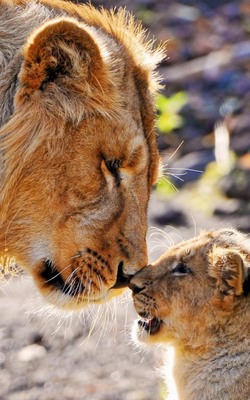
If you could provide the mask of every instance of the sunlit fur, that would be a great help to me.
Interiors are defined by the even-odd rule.
[[[250,400],[250,377],[249,373],[250,351],[250,240],[244,235],[233,229],[224,229],[211,232],[204,232],[199,236],[171,247],[153,264],[138,272],[131,281],[134,291],[134,304],[138,313],[149,318],[156,317],[162,322],[158,331],[150,334],[136,322],[134,329],[134,335],[141,343],[161,343],[173,346],[175,353],[173,361],[173,375],[178,395],[172,394],[171,400],[208,400],[212,399],[227,400]],[[191,270],[186,273],[178,273],[175,269],[180,263]],[[171,390],[171,376],[168,371],[167,376],[168,389]]]
[[[98,10],[89,5],[81,5],[55,0],[27,1],[0,0],[0,178],[1,182],[0,201],[0,255],[2,262],[11,256],[32,275],[39,288],[48,301],[65,308],[78,308],[89,302],[102,302],[121,290],[110,290],[116,281],[118,265],[123,263],[123,272],[127,275],[133,274],[147,264],[147,255],[145,238],[147,225],[146,219],[148,200],[152,184],[156,181],[158,170],[158,156],[154,123],[154,97],[158,87],[158,79],[154,71],[162,56],[162,49],[153,47],[139,23],[128,13],[122,9],[115,11]],[[106,165],[114,160],[118,160],[119,170],[112,172]],[[45,279],[48,274],[43,268],[46,262],[51,268],[53,279]]]

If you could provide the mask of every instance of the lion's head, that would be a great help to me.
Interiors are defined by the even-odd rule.
[[[112,12],[98,11],[90,6],[67,5],[56,1],[54,5],[59,15],[37,26],[26,38],[19,55],[20,69],[16,79],[13,111],[0,129],[1,167],[1,225],[0,244],[1,252],[15,256],[17,260],[33,277],[40,290],[48,301],[63,307],[79,307],[88,302],[101,302],[117,293],[130,276],[147,264],[146,238],[147,218],[147,208],[151,187],[157,178],[158,156],[154,127],[154,110],[153,99],[157,84],[152,74],[161,52],[152,50],[146,43],[141,30],[133,21],[132,17],[121,11],[116,15]],[[15,16],[11,16],[11,1],[7,5],[2,4],[5,30],[14,20],[18,24],[17,13],[25,13],[32,2],[21,1],[22,6],[15,8]],[[41,1],[44,13],[49,5],[50,1]],[[61,7],[68,16],[60,16]],[[2,78],[7,81],[8,75],[6,71]],[[22,3],[29,3],[24,11]]]

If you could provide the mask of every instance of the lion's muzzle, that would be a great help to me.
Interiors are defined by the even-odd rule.
[[[43,268],[41,274],[41,278],[43,278],[46,286],[50,286],[55,288],[61,292],[66,295],[72,296],[72,297],[83,293],[85,289],[85,286],[78,277],[73,277],[75,278],[70,281],[64,280],[61,274],[51,260],[46,260],[44,263]]]
[[[111,266],[111,262],[96,252],[88,248],[84,251],[77,254],[73,259],[71,264],[64,268],[58,265],[50,259],[44,260],[39,270],[39,274],[35,277],[41,291],[50,294],[48,300],[51,299],[52,303],[54,298],[51,294],[61,294],[77,302],[77,304],[96,301],[104,296],[111,289],[121,289],[128,286],[131,276],[124,274],[123,269],[124,265],[123,260],[119,262],[117,267]]]

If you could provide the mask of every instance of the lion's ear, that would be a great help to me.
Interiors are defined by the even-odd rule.
[[[215,302],[224,309],[230,307],[233,303],[235,296],[239,296],[243,294],[243,290],[244,282],[246,274],[246,269],[244,266],[244,261],[240,254],[236,251],[229,249],[214,246],[213,250],[210,254],[210,269],[209,273],[212,278],[215,278],[216,282]]]
[[[105,50],[105,46],[100,40],[95,31],[87,26],[69,18],[59,18],[46,23],[39,29],[34,32],[28,40],[23,51],[24,60],[19,77],[20,83],[20,89],[16,101],[34,100],[46,102],[46,109],[49,110],[50,106],[50,101],[54,114],[56,105],[64,109],[65,112],[81,101],[81,107],[88,111],[91,107],[95,109],[97,104],[103,103],[101,97],[103,97],[109,89],[112,101],[112,86],[110,83],[110,74],[105,57],[108,58]]]

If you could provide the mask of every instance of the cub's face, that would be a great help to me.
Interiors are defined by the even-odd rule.
[[[236,231],[232,230],[221,230],[213,232],[203,233],[198,237],[182,243],[171,248],[157,261],[136,274],[129,283],[133,293],[134,305],[139,315],[143,318],[136,323],[135,328],[137,339],[143,342],[166,342],[182,345],[201,346],[205,342],[204,337],[208,338],[220,330],[226,323],[233,313],[245,304],[245,297],[249,289],[250,256],[245,237]]]
[[[26,270],[31,273],[39,289],[49,302],[65,308],[77,308],[89,303],[102,302],[119,293],[121,288],[127,284],[128,278],[147,264],[146,238],[147,218],[147,208],[151,187],[157,178],[158,158],[154,128],[154,110],[151,83],[152,71],[136,63],[132,54],[98,29],[92,28],[73,19],[61,17],[45,24],[32,35],[24,47],[18,87],[15,98],[15,110],[9,121],[1,130],[3,142],[6,169],[4,175],[5,180],[4,199],[6,221],[3,240],[9,251]],[[96,18],[112,18],[112,24],[119,23],[118,32],[127,24],[126,15],[121,12],[116,21],[113,15],[105,17],[87,5],[87,15],[97,14]],[[144,55],[141,44],[135,44],[141,52],[142,60]],[[128,48],[135,39],[131,33]]]

